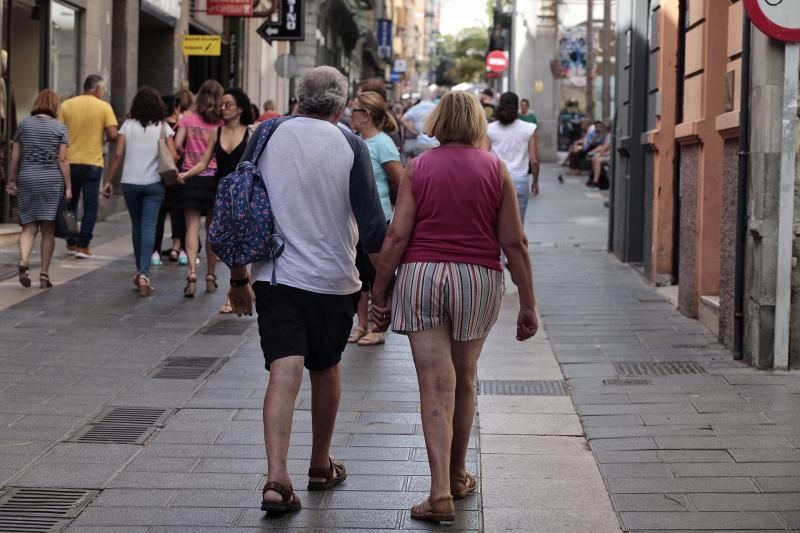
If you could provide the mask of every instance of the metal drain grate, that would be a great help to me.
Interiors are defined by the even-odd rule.
[[[163,427],[165,421],[175,410],[146,408],[111,407],[103,410],[89,423],[94,424],[117,425],[139,425]]]
[[[75,518],[84,507],[97,495],[98,491],[78,489],[17,488],[13,488],[0,499],[0,520],[24,521],[31,517],[66,518]]]
[[[644,385],[651,385],[653,384],[652,380],[644,379],[603,379],[603,385],[621,386]]]
[[[69,522],[66,520],[62,520],[49,518],[18,516],[20,517],[5,517],[0,514],[0,532],[5,533],[56,533],[62,531]]]
[[[257,321],[253,320],[229,319],[220,319],[201,329],[199,334],[206,335],[243,335]]]
[[[543,380],[537,381],[488,380],[479,380],[479,394],[484,395],[515,395],[538,396],[567,396],[569,393],[565,381],[547,381]]]
[[[700,374],[705,374],[705,370],[695,362],[689,361],[680,361],[676,362],[621,362],[613,363],[619,376],[658,376],[677,375]]]
[[[144,425],[101,424],[87,426],[82,429],[67,442],[112,444],[143,444],[156,430],[156,428]]]
[[[165,360],[154,372],[151,377],[161,379],[198,379],[205,376],[218,368],[224,363],[225,358],[203,357],[170,357]]]

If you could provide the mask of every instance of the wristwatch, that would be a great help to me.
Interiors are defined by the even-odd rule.
[[[235,288],[242,287],[249,284],[249,281],[250,283],[249,277],[246,277],[242,279],[235,279],[231,278],[230,283],[231,287]]]

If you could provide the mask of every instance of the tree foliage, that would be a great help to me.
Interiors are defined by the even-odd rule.
[[[479,82],[485,72],[485,57],[488,47],[488,36],[486,28],[474,27],[462,30],[456,36],[444,35],[440,42],[440,52],[441,56],[440,67],[437,77],[439,84],[452,86],[464,82]]]

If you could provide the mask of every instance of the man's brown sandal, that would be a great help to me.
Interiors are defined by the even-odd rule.
[[[463,478],[451,476],[450,480],[451,482],[451,488],[454,483],[464,484],[464,489],[457,492],[453,490],[451,493],[454,499],[458,500],[466,497],[477,490],[477,481],[475,477],[467,471]]]
[[[411,508],[410,513],[411,518],[438,523],[441,522],[451,522],[455,521],[455,512],[449,513],[437,513],[433,511],[433,506],[441,502],[454,500],[452,495],[446,495],[433,500],[430,498],[427,499],[430,509],[426,511],[421,510],[425,503],[425,502]]]
[[[301,509],[301,502],[294,492],[291,485],[285,486],[276,482],[267,482],[262,492],[262,501],[261,510],[270,513],[282,514],[287,513],[296,512]],[[270,490],[278,493],[282,496],[282,501],[267,501],[263,500],[263,495]]]
[[[331,457],[329,457],[330,464],[329,468],[310,468],[308,474],[308,478],[322,478],[326,481],[309,481],[307,489],[310,491],[319,491],[328,490],[333,487],[344,481],[347,477],[345,466]]]

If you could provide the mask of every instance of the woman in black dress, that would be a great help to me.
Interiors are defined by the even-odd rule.
[[[216,159],[216,172],[215,177],[217,184],[222,177],[234,172],[246,148],[250,133],[249,126],[254,122],[249,97],[239,88],[229,88],[224,92],[221,106],[224,125],[218,128],[212,135],[208,146],[201,160],[186,172],[179,174],[178,179],[181,183],[204,171],[212,160]],[[212,250],[207,250],[209,257],[209,266],[208,275],[216,279],[215,270],[216,258],[210,259],[213,254]],[[232,312],[228,300],[219,312],[224,313]],[[207,220],[209,226],[212,220]]]

